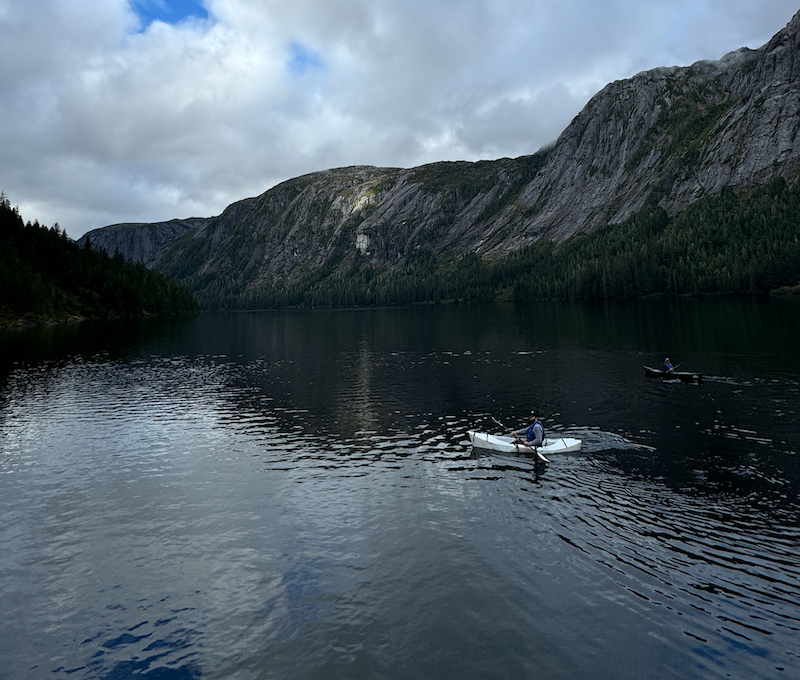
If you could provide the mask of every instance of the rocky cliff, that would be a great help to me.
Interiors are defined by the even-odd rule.
[[[91,231],[80,239],[79,243],[84,244],[88,238],[93,247],[102,248],[111,255],[118,251],[131,261],[137,262],[152,263],[157,259],[163,247],[187,231],[197,231],[206,225],[212,218],[189,218],[183,220],[177,219],[159,223],[133,223],[119,224]]]
[[[415,250],[474,252],[494,257],[544,239],[558,241],[605,224],[621,222],[648,204],[657,204],[673,214],[726,187],[737,189],[759,185],[778,175],[793,181],[800,168],[800,11],[785,28],[759,50],[738,49],[717,61],[702,61],[687,67],[660,68],[609,84],[591,100],[552,146],[527,157],[476,162],[438,163],[411,169],[355,167],[324,171],[289,180],[259,196],[234,203],[217,217],[142,225],[116,225],[88,233],[92,243],[178,277],[198,291],[225,278],[226,289],[244,292],[276,279],[295,280],[319,268],[344,268],[359,258],[384,267],[402,264]]]

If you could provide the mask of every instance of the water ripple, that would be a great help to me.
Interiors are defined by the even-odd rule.
[[[420,376],[438,366],[461,377],[477,364],[502,365],[505,360],[478,350],[374,355],[362,349],[339,356],[342,380],[286,360],[237,362],[222,354],[55,362],[10,373],[0,401],[0,541],[0,582],[7,616],[21,623],[0,646],[23,669],[35,628],[49,651],[31,673],[131,679],[155,673],[164,678],[269,677],[259,669],[278,658],[287,677],[306,677],[334,654],[379,676],[394,664],[390,641],[398,636],[418,654],[431,652],[429,637],[439,635],[436,647],[470,654],[464,646],[488,638],[511,655],[510,639],[534,659],[533,640],[570,635],[572,610],[592,621],[583,629],[601,640],[609,612],[659,635],[672,654],[693,653],[696,665],[725,649],[744,671],[758,676],[760,659],[791,654],[800,625],[800,534],[795,479],[783,469],[791,437],[769,436],[719,406],[726,383],[678,395],[661,385],[645,385],[643,393],[662,401],[667,422],[680,424],[678,454],[666,452],[658,425],[612,431],[570,420],[551,408],[548,431],[583,439],[582,451],[555,456],[546,467],[522,458],[474,454],[465,431],[494,422],[491,414],[455,397],[438,409],[436,391],[447,392],[448,381],[432,381],[419,396]],[[566,649],[551,668],[569,668],[570,652],[592,657],[597,652],[591,641]],[[691,409],[713,411],[713,419],[684,435],[695,416]],[[776,395],[776,409],[793,414],[795,406]],[[695,646],[680,653],[674,630]],[[456,635],[453,620],[481,635]],[[541,361],[541,353],[519,351],[519,360]],[[513,421],[519,413],[498,411],[499,419]],[[520,676],[532,669],[519,661]]]

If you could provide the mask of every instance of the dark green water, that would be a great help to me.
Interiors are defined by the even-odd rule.
[[[798,422],[800,305],[798,300],[719,299],[586,305],[480,306],[229,314],[5,332],[0,336],[0,580],[5,615],[0,623],[0,678],[508,678],[625,678],[792,677],[800,672],[796,643],[800,621],[800,426]],[[554,457],[546,467],[471,451],[465,431],[522,424],[531,406],[543,411],[546,429],[582,438],[582,451]],[[641,365],[659,365],[665,355],[706,377],[700,386],[646,379]]]

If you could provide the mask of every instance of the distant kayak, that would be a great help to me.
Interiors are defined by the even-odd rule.
[[[474,431],[468,431],[468,436],[472,445],[476,448],[508,454],[527,455],[533,455],[536,451],[540,456],[553,454],[580,451],[583,442],[579,439],[565,437],[561,438],[546,438],[544,444],[535,450],[518,439],[506,436],[495,435]]]
[[[671,370],[673,371],[667,371],[663,369],[643,366],[646,377],[656,377],[664,379],[675,379],[684,382],[693,382],[702,383],[702,374],[693,372]]]

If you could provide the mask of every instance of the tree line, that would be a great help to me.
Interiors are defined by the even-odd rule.
[[[60,321],[73,317],[93,318],[183,313],[199,311],[199,305],[187,288],[140,264],[133,264],[118,254],[111,257],[103,250],[92,248],[89,240],[83,248],[69,238],[57,223],[48,229],[37,222],[25,224],[17,208],[12,208],[6,194],[0,194],[0,325],[25,320],[36,323]]]
[[[671,217],[662,208],[648,207],[620,225],[609,225],[590,234],[577,235],[563,244],[542,243],[511,255],[504,266],[514,280],[514,297],[523,300],[547,298],[588,299],[631,298],[658,295],[723,295],[764,294],[800,284],[800,185],[791,187],[781,178],[753,190],[739,193],[727,188]]]
[[[205,310],[269,309],[287,307],[341,307],[478,302],[633,298],[660,295],[728,295],[800,292],[800,183],[778,179],[745,193],[726,189],[672,216],[656,206],[648,206],[623,223],[576,235],[559,244],[544,240],[491,261],[473,253],[434,252],[416,246],[398,267],[373,266],[366,257],[345,247],[337,248],[326,264],[296,280],[277,280],[242,289],[242,280],[194,273],[184,279],[197,295],[163,275],[99,249],[78,246],[59,228],[25,223],[3,194],[0,198],[0,324],[24,318],[36,321],[65,319],[70,316],[91,317],[178,313],[198,310],[198,301]]]
[[[728,189],[698,202],[673,217],[657,206],[648,206],[623,223],[576,235],[560,244],[542,241],[490,262],[475,254],[433,253],[421,247],[408,255],[403,267],[374,267],[360,254],[343,267],[347,254],[342,250],[325,265],[295,281],[275,281],[241,292],[221,278],[207,284],[199,298],[205,309],[255,309],[289,307],[338,307],[399,305],[416,303],[607,299],[670,295],[720,295],[765,294],[779,290],[800,292],[800,185],[778,179],[751,191],[738,193]]]

